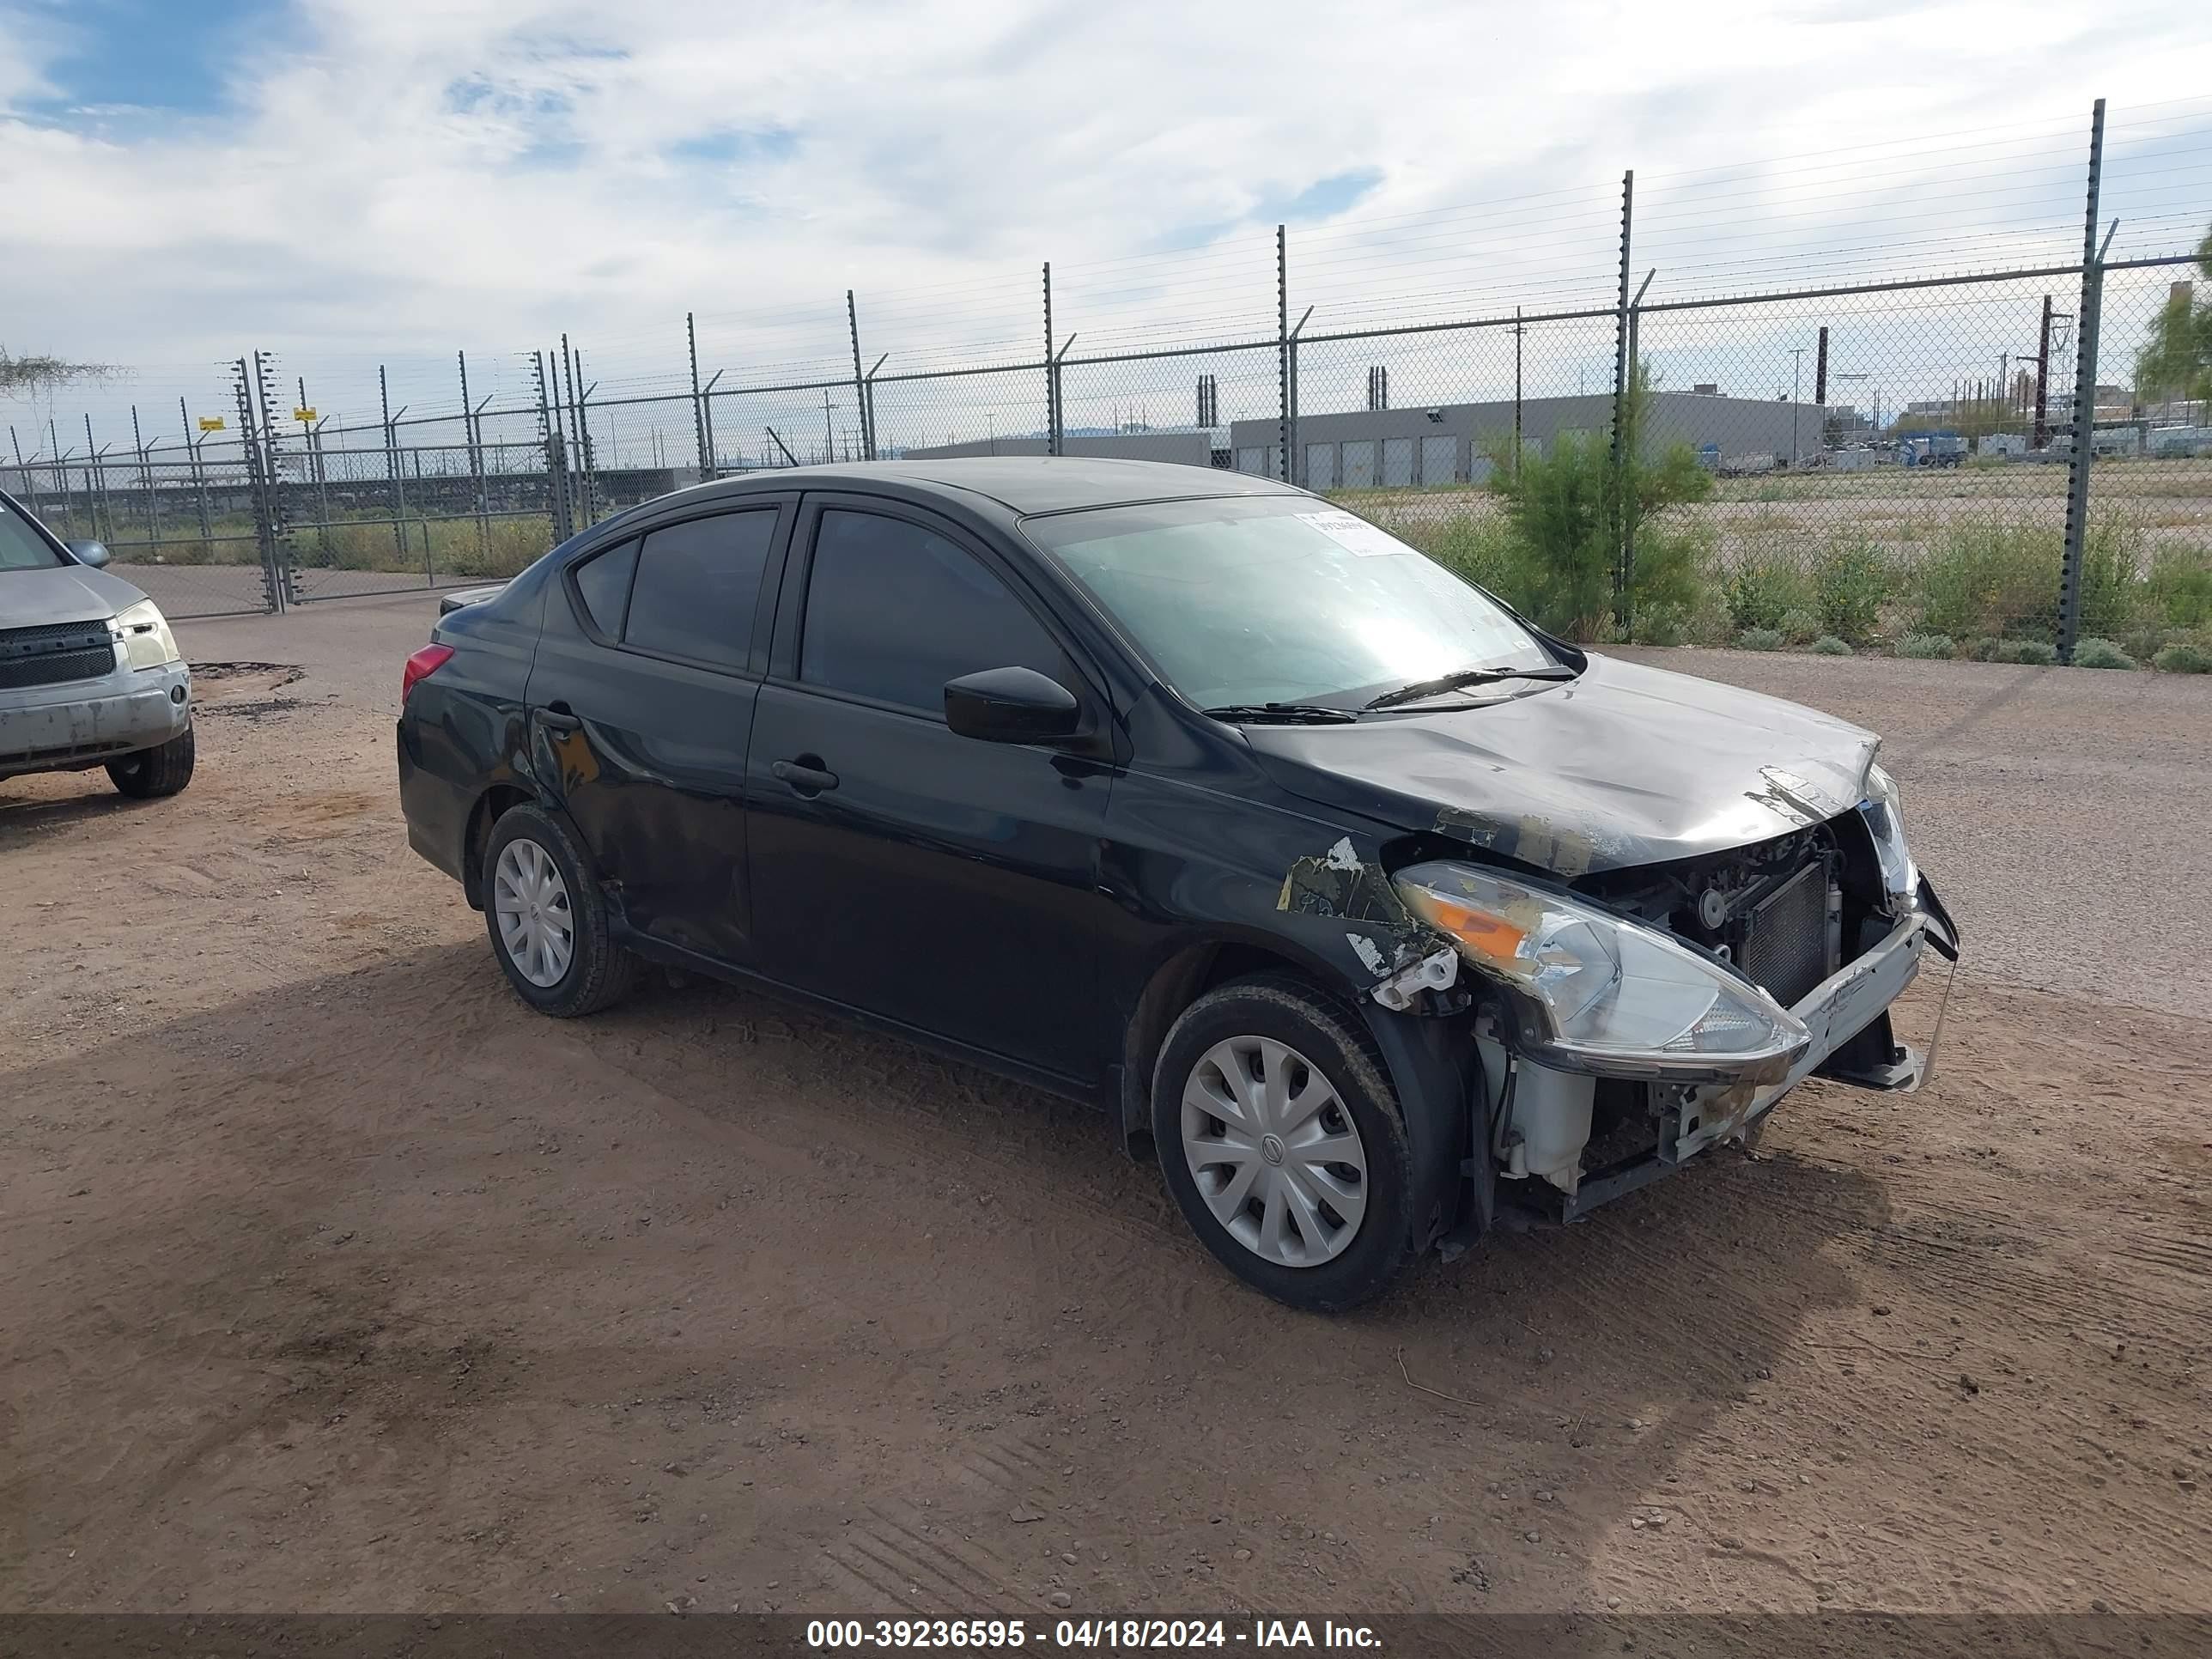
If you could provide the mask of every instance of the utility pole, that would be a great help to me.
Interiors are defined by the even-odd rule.
[[[1793,356],[1793,376],[1791,404],[1792,420],[1791,467],[1796,469],[1799,461],[1799,412],[1801,405],[1802,358],[1807,349],[1802,346],[1791,349]]]
[[[2047,394],[2053,315],[2052,297],[2046,293],[2042,301],[2039,340],[2033,394],[2034,401],[2032,447],[2038,452],[2043,450],[2049,443]]]

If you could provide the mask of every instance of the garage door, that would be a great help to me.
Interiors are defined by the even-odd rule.
[[[1382,483],[1384,486],[1396,488],[1410,487],[1413,483],[1414,441],[1410,437],[1384,439],[1382,445]]]
[[[1375,444],[1373,441],[1348,441],[1343,444],[1343,483],[1346,489],[1372,488],[1375,483]]]
[[[1421,440],[1419,482],[1425,485],[1443,484],[1457,481],[1458,439],[1449,435],[1429,435]]]
[[[1335,487],[1335,445],[1325,443],[1310,443],[1305,446],[1304,488],[1315,490],[1327,490]]]

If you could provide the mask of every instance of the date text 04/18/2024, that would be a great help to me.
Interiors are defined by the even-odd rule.
[[[1089,1618],[1060,1620],[1033,1631],[1024,1620],[810,1620],[805,1635],[809,1649],[1020,1648],[1032,1644],[1065,1649],[1116,1650],[1214,1648],[1376,1650],[1382,1644],[1372,1627],[1325,1620],[1254,1620],[1243,1629],[1220,1620],[1181,1620]]]

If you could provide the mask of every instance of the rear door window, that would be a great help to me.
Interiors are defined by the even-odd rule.
[[[833,508],[822,513],[814,546],[801,636],[799,677],[805,683],[943,717],[943,688],[948,680],[992,667],[1026,665],[1067,684],[1072,678],[1059,646],[994,572],[961,547],[915,523],[861,511]]]
[[[608,640],[618,640],[623,636],[632,578],[637,562],[639,543],[634,539],[592,556],[576,568],[574,576],[576,594],[586,614],[587,620]]]
[[[648,532],[639,549],[622,637],[629,647],[719,669],[741,671],[749,669],[755,616],[765,568],[774,544],[778,513],[772,507],[687,520]]]

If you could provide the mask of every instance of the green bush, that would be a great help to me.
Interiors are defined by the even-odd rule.
[[[2107,638],[2135,620],[2143,611],[2148,590],[2140,573],[2139,533],[2107,520],[2092,526],[2085,539],[2081,572],[2081,626],[2085,634]]]
[[[1697,646],[1715,647],[1727,646],[1734,632],[1733,620],[1723,594],[1714,586],[1707,584],[1687,615],[1685,625],[1687,642]]]
[[[1735,629],[1778,628],[1788,613],[1813,611],[1819,602],[1813,584],[1794,554],[1787,550],[1768,549],[1746,552],[1729,569],[1722,590]]]
[[[1991,662],[1998,659],[1998,653],[2002,641],[1993,636],[1984,636],[1971,641],[1965,654],[1972,660],[1978,662]]]
[[[1809,611],[1796,610],[1784,613],[1775,627],[1792,644],[1806,643],[1819,636],[1824,630],[1820,615]]]
[[[1789,642],[1784,635],[1776,629],[1753,628],[1741,630],[1737,635],[1735,642],[1740,649],[1759,652],[1770,652],[1780,649]]]
[[[1522,609],[1526,599],[1517,545],[1502,519],[1460,513],[1437,526],[1413,523],[1389,525],[1393,533],[1418,548],[1455,574]]]
[[[1653,611],[1662,632],[1680,628],[1703,599],[1711,550],[1708,532],[1674,528],[1658,519],[1666,507],[1705,500],[1714,483],[1686,442],[1658,446],[1638,442],[1647,398],[1645,374],[1638,368],[1628,402],[1621,464],[1616,467],[1608,434],[1588,432],[1561,433],[1542,454],[1495,452],[1489,487],[1501,506],[1496,530],[1462,532],[1452,555],[1436,554],[1457,570],[1484,563],[1496,570],[1502,594],[1544,627],[1581,639],[1618,638],[1613,577],[1620,546],[1632,529],[1636,556],[1623,606],[1630,619]]]
[[[1898,593],[1902,584],[1896,562],[1877,544],[1865,538],[1838,538],[1831,541],[1817,557],[1813,577],[1818,611],[1826,633],[1851,644],[1864,644],[1875,637],[1881,606]]]
[[[1897,654],[1901,657],[1917,659],[1950,659],[1955,653],[1954,641],[1948,635],[1921,633],[1907,635],[1898,643]]]
[[[1822,635],[1813,641],[1809,648],[1814,653],[1830,656],[1850,656],[1854,654],[1852,646],[1841,637],[1832,634]]]
[[[2099,637],[2081,639],[2076,645],[2072,659],[2075,666],[2093,669],[2131,669],[2136,666],[2136,660],[2112,640]]]
[[[1687,614],[1679,604],[1661,603],[1638,608],[1633,614],[1631,636],[1634,643],[1658,647],[1677,647],[1685,643],[1687,633]]]
[[[2136,659],[2139,665],[2152,660],[2159,651],[2174,638],[2174,630],[2161,626],[2151,625],[2128,629],[2117,636],[2117,642],[2126,653]]]
[[[2212,549],[2167,546],[2160,548],[2153,556],[2144,594],[2147,607],[2166,627],[2191,632],[2212,628]]]
[[[1920,599],[1919,631],[1960,636],[2050,635],[2054,622],[2063,544],[2057,530],[1997,524],[1954,523],[1942,529],[1913,571]]]
[[[2176,641],[2162,647],[2153,659],[2153,666],[2159,671],[2170,673],[2198,674],[2212,672],[2212,648],[2190,641]]]
[[[2030,639],[2012,639],[1998,641],[1994,659],[2002,663],[2028,665],[2052,665],[2058,660],[2056,647],[2047,641]]]

